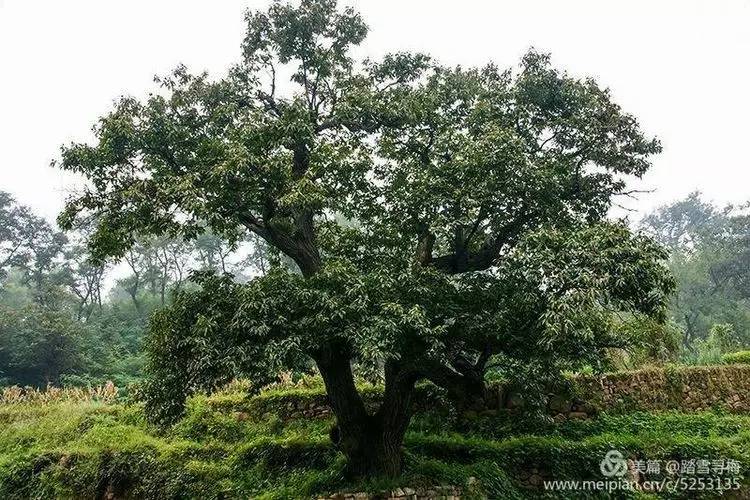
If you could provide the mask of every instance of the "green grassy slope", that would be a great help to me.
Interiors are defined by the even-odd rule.
[[[520,419],[510,413],[458,421],[446,412],[416,416],[406,439],[405,473],[399,480],[349,484],[342,476],[343,460],[330,445],[327,436],[331,421],[327,418],[282,420],[283,407],[274,412],[274,404],[287,404],[291,396],[319,397],[314,389],[297,392],[273,391],[252,400],[240,392],[227,392],[210,397],[200,396],[190,399],[187,416],[171,430],[161,432],[146,425],[138,404],[54,401],[42,404],[20,403],[0,405],[0,498],[99,498],[107,496],[131,498],[306,498],[333,491],[376,491],[395,486],[430,486],[441,484],[468,486],[477,498],[528,498],[542,495],[541,491],[520,489],[517,481],[523,470],[538,469],[546,479],[600,479],[599,462],[609,449],[618,449],[630,456],[653,459],[730,458],[741,462],[743,470],[750,466],[750,416],[715,413],[635,413],[623,415],[602,414],[596,419],[555,424]],[[568,498],[586,498],[579,491]],[[552,498],[565,497],[560,493],[547,495]]]

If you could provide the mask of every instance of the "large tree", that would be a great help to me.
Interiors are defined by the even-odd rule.
[[[256,358],[267,357],[270,364],[305,354],[320,369],[337,422],[333,436],[355,474],[399,473],[400,447],[410,416],[410,398],[417,380],[431,379],[459,400],[482,390],[482,376],[489,361],[559,369],[593,361],[605,348],[622,344],[607,328],[613,310],[658,316],[672,284],[661,262],[665,254],[649,239],[632,233],[622,224],[604,221],[613,197],[625,191],[623,176],[644,174],[660,146],[591,79],[578,80],[551,67],[548,56],[530,51],[517,70],[447,68],[420,54],[396,53],[375,61],[354,62],[350,50],[364,40],[368,27],[353,9],[338,10],[334,0],[304,0],[297,6],[276,2],[265,12],[248,13],[242,60],[220,81],[179,68],[162,82],[162,90],[143,101],[125,97],[96,126],[97,143],[65,146],[60,167],[83,174],[90,182],[84,192],[69,200],[58,221],[66,228],[82,217],[95,216],[99,226],[89,242],[94,256],[123,256],[140,235],[194,238],[208,230],[232,243],[251,232],[297,265],[299,274],[279,267],[243,286],[202,274],[202,291],[182,291],[175,304],[154,318],[150,343],[153,389],[170,397],[152,402],[151,414],[163,419],[180,413],[172,403],[191,391],[211,387],[239,372],[269,368]],[[386,390],[379,410],[369,414],[354,383],[353,364],[382,373]]]

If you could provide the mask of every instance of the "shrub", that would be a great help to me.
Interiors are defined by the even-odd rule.
[[[26,387],[12,386],[0,388],[0,404],[15,404],[28,403],[37,405],[55,403],[64,401],[77,402],[99,401],[105,403],[111,403],[115,401],[118,395],[118,388],[109,380],[108,382],[102,385],[93,387],[71,387],[61,388],[48,385],[45,390],[34,387]]]
[[[750,351],[740,351],[738,352],[730,353],[722,355],[721,361],[726,364],[750,364]]]

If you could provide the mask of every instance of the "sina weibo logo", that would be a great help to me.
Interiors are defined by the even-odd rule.
[[[617,450],[609,450],[606,454],[604,459],[600,463],[600,472],[606,477],[621,477],[625,475],[627,471],[627,462],[622,453]]]

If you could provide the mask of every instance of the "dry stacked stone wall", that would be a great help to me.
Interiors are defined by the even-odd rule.
[[[453,486],[434,486],[436,487],[415,489],[407,487],[373,494],[371,493],[340,493],[326,497],[321,497],[317,500],[461,500],[461,489]]]
[[[662,410],[700,411],[715,408],[733,412],[750,412],[750,365],[717,365],[711,366],[649,368],[636,371],[612,373],[597,377],[590,376],[571,379],[568,390],[548,395],[547,406],[549,414],[557,420],[590,418],[599,411],[620,412]],[[306,418],[326,418],[332,416],[325,393],[313,391],[291,392],[251,398],[232,408],[238,420],[269,413],[277,414],[283,420]],[[512,392],[501,386],[493,386],[488,389],[484,406],[470,410],[469,414],[478,415],[493,414],[499,411],[514,410],[524,407],[523,395]],[[415,411],[448,408],[448,403],[434,388],[420,387],[415,394]],[[376,387],[364,392],[365,403],[374,410],[382,394]]]
[[[629,372],[613,373],[600,378],[589,377],[576,380],[576,389],[581,399],[585,399],[594,408],[611,411],[642,411],[675,409],[685,411],[698,411],[719,408],[732,412],[750,412],[750,365],[716,365],[706,366],[653,368]]]

